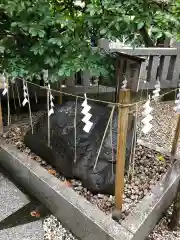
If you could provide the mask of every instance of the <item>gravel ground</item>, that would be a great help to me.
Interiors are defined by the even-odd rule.
[[[172,212],[172,206],[171,206],[163,217],[160,221],[159,224],[157,224],[154,230],[149,236],[147,240],[179,240],[180,238],[180,228],[177,229],[177,231],[170,231],[168,228],[168,223],[169,223]]]
[[[171,150],[172,141],[174,136],[175,130],[177,124],[177,120],[178,116],[173,109],[174,105],[174,102],[170,101],[172,102],[161,102],[154,104],[151,105],[153,108],[152,114],[153,118],[152,122],[153,128],[150,132],[149,134],[145,135],[140,131],[142,126],[140,114],[142,111],[142,107],[139,108],[138,114],[138,118],[137,129],[138,138],[144,140],[157,146],[162,147],[170,152]],[[148,240],[179,240],[180,238],[180,228],[177,229],[177,231],[170,231],[168,228],[168,223],[169,223],[172,212],[172,205],[168,210],[167,212],[156,226],[153,232],[149,235]],[[177,153],[180,154],[180,143],[177,149]]]
[[[122,219],[124,219],[133,209],[139,200],[141,200],[144,196],[161,177],[165,173],[167,168],[170,166],[170,162],[168,158],[160,155],[160,154],[151,150],[141,146],[137,146],[136,149],[134,165],[134,177],[130,182],[126,175],[125,182],[126,180],[124,195],[124,207],[123,211],[124,215]],[[102,195],[103,194],[94,195],[82,186],[80,181],[73,180],[71,181],[67,181],[49,165],[44,161],[34,154],[27,148],[26,148],[22,142],[22,133],[28,126],[27,120],[22,120],[28,117],[25,113],[24,116],[16,117],[12,117],[12,123],[21,122],[22,127],[12,127],[8,133],[4,135],[5,140],[14,144],[22,151],[29,154],[31,158],[35,160],[45,167],[49,172],[62,180],[80,194],[87,198],[91,202],[95,204],[109,216],[114,205],[114,196]],[[154,118],[152,122],[153,128],[149,134],[143,135],[141,131],[141,117],[138,117],[137,127],[138,131],[138,137],[160,147],[170,150],[174,132],[177,121],[177,116],[173,110],[174,104],[173,102],[168,102],[164,103],[157,103],[153,106],[153,110],[152,114]],[[167,223],[168,223],[171,210],[171,207],[168,212],[161,220],[147,240],[175,240],[180,239],[180,230],[173,232],[168,231]],[[36,120],[39,114],[33,114],[33,119]],[[141,106],[138,110],[139,115],[142,110]],[[61,237],[56,239],[70,239]]]
[[[140,114],[142,111],[142,107],[139,108],[138,115],[138,119],[137,128],[138,138],[149,142],[157,146],[162,147],[169,151],[170,152],[175,130],[177,124],[177,120],[178,116],[173,109],[174,105],[175,106],[174,102],[160,102],[155,104],[150,104],[153,108],[152,114],[153,118],[152,123],[153,127],[149,134],[145,135],[142,133],[141,128],[142,126]],[[180,144],[177,150],[177,153],[180,153]]]
[[[128,174],[125,178],[124,199],[122,220],[131,212],[136,205],[148,192],[156,183],[171,165],[170,160],[166,157],[162,156],[158,153],[154,151],[144,147],[140,146],[136,146],[134,166],[131,170],[133,170],[133,175],[132,179],[129,179]],[[20,118],[16,119],[18,120],[16,126],[12,126],[3,136],[6,142],[14,144],[18,149],[26,153],[28,153],[31,158],[37,161],[51,173],[62,180],[67,182],[65,178],[58,173],[49,165],[33,153],[24,145],[22,141],[23,137],[23,131],[27,131],[26,130],[29,124],[27,121],[28,118],[24,116],[24,120]],[[73,188],[76,192],[83,196],[89,201],[94,204],[107,214],[111,216],[112,209],[114,206],[115,199],[114,196],[105,195],[101,194],[93,195],[92,193],[82,186],[81,182],[76,180],[68,181],[69,186]],[[38,115],[37,112],[33,117],[34,121],[37,119]],[[40,115],[43,113],[39,113]]]
[[[136,205],[148,192],[157,182],[167,170],[170,167],[171,163],[168,157],[163,156],[156,152],[145,147],[140,146],[136,146],[134,166],[133,171],[133,176],[131,180],[126,174],[125,180],[123,212],[121,221],[131,212]],[[24,152],[29,155],[29,157],[38,162],[44,167],[52,174],[59,178],[75,190],[79,194],[85,197],[89,201],[94,204],[108,215],[111,215],[114,205],[115,201],[115,197],[111,195],[96,194],[92,194],[90,191],[83,187],[81,182],[77,180],[73,179],[68,181],[62,176],[53,168],[39,157],[30,151],[30,149],[25,146],[22,141],[22,135],[21,128],[16,126],[9,129],[7,133],[3,135],[5,141],[14,145],[20,150]]]
[[[69,231],[65,229],[57,219],[52,214],[44,219],[43,226],[45,234],[44,235],[44,240],[77,240]]]
[[[170,160],[166,157],[163,161],[159,160],[162,156],[156,152],[141,146],[137,146],[136,149],[135,156],[134,169],[134,173],[133,177],[130,181],[127,174],[125,178],[124,199],[122,220],[131,212],[136,205],[148,192],[156,183],[166,171],[170,165]],[[115,201],[115,197],[111,195],[106,195],[100,194],[94,195],[89,191],[82,186],[81,182],[73,179],[70,183],[75,191],[84,196],[87,200],[96,205],[103,211],[107,214],[111,216],[112,209],[114,206]]]

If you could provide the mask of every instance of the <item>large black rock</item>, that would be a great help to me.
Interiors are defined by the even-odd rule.
[[[112,109],[107,107],[96,104],[91,104],[91,110],[93,126],[89,134],[83,131],[84,124],[82,121],[81,106],[81,102],[78,103],[76,121],[76,158],[75,155],[74,121],[75,111],[75,102],[68,102],[63,105],[59,105],[55,107],[55,113],[50,118],[50,147],[48,147],[47,113],[40,117],[34,127],[34,133],[33,135],[30,129],[25,136],[24,141],[27,146],[36,154],[53,166],[63,175],[68,178],[76,178],[81,180],[84,186],[93,192],[112,194],[114,193],[115,175],[115,160],[112,156],[116,157],[117,136],[117,112],[114,113],[112,128],[112,136],[109,128],[101,151],[96,169],[93,172],[93,168],[95,161],[106,126]],[[128,166],[132,143],[133,130],[131,127],[128,131],[127,139],[126,160],[126,169]],[[113,141],[113,149],[111,143]]]

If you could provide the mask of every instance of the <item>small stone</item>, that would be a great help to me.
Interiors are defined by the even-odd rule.
[[[131,200],[135,200],[136,198],[136,196],[135,195],[131,195],[130,199],[131,197]]]
[[[82,191],[83,189],[83,187],[81,186],[77,186],[79,187],[74,187],[74,190],[77,191]]]
[[[127,198],[125,198],[124,203],[130,204],[132,201],[131,199]]]
[[[114,201],[115,197],[111,195],[110,194],[109,199],[110,201]]]
[[[96,196],[100,199],[103,199],[104,197],[104,195],[103,194],[99,194]]]
[[[149,192],[148,191],[146,188],[144,191],[144,195],[145,195]]]

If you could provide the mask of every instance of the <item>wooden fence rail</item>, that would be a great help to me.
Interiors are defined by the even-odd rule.
[[[145,57],[146,61],[142,63],[139,75],[139,80],[141,84],[139,84],[139,89],[143,89],[147,88],[150,89],[154,89],[154,86],[158,78],[160,78],[159,79],[161,83],[161,88],[172,88],[177,87],[177,85],[180,79],[180,48],[138,48],[134,49],[130,48],[113,48],[109,50],[111,51],[109,52],[119,52],[128,54],[134,56],[138,56]],[[124,74],[126,74],[126,71],[127,67],[124,67]],[[132,72],[132,76],[131,76],[133,79],[133,70]],[[133,69],[133,65],[132,67],[130,66],[131,69]],[[124,66],[126,66],[126,63],[124,63]],[[146,82],[148,83],[143,83]]]

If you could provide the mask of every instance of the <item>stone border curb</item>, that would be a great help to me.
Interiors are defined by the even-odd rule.
[[[180,162],[178,159],[169,170],[163,177],[154,187],[149,194],[144,197],[141,202],[139,202],[133,211],[127,217],[121,224],[123,226],[130,231],[133,235],[133,240],[144,240],[149,234],[153,229],[162,216],[162,215],[167,209],[173,201],[177,191],[180,178]],[[139,139],[137,143],[146,147],[150,148],[167,156],[171,156],[169,152],[162,148],[154,146],[154,145],[147,142]],[[178,155],[176,155],[176,160],[178,157]]]
[[[68,229],[78,238],[82,240],[131,240],[133,235],[126,229],[106,215],[95,206],[79,195],[73,190],[51,174],[37,163],[24,154],[17,150],[14,146],[7,144],[0,140],[0,164],[10,172],[16,181],[24,187],[29,194],[33,195],[53,213],[67,229]]]
[[[173,166],[163,178],[155,186],[150,193],[146,195],[143,199],[120,225],[107,216],[95,206],[79,195],[77,193],[51,174],[37,163],[24,154],[17,150],[14,146],[7,144],[2,140],[0,140],[0,164],[6,168],[13,176],[17,182],[25,188],[29,194],[33,195],[53,213],[61,222],[69,230],[78,238],[82,240],[144,240],[152,230],[162,215],[172,202],[176,193],[180,177],[180,162],[176,161]]]

